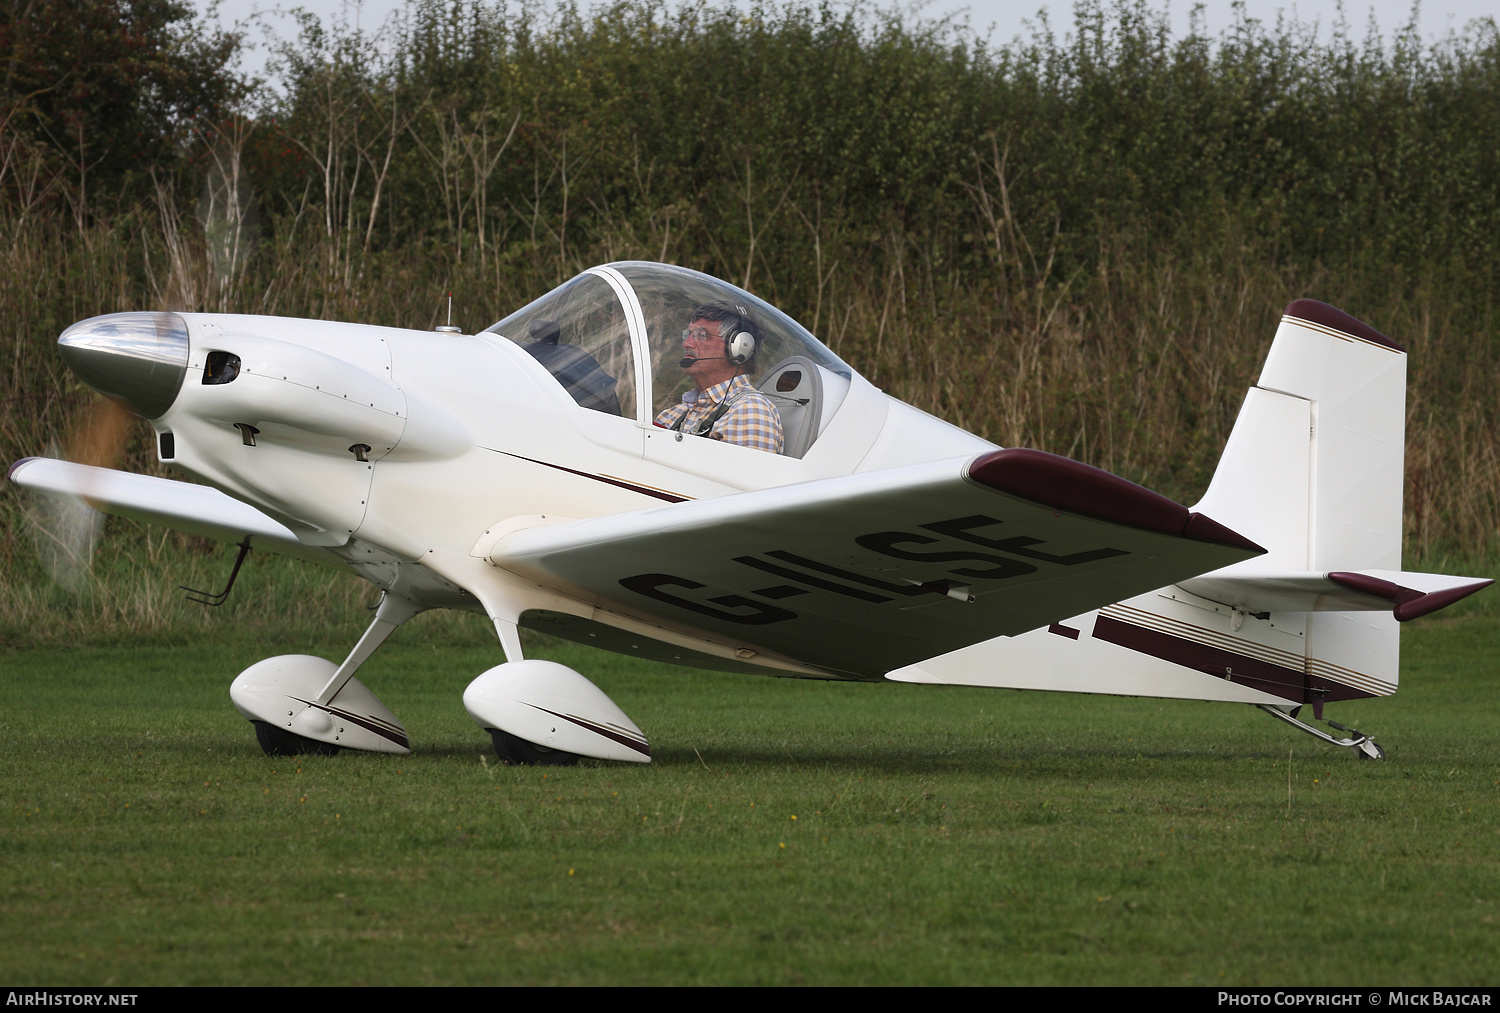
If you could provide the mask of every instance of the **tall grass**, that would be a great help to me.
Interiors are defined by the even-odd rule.
[[[1286,302],[1307,295],[1340,305],[1409,347],[1406,557],[1489,556],[1500,528],[1496,235],[1500,233],[1500,46],[1492,23],[1425,49],[1415,39],[1318,41],[1296,26],[1270,31],[1247,20],[1218,39],[1171,38],[1164,21],[1142,5],[1079,5],[1074,33],[994,51],[953,30],[856,7],[758,9],[750,14],[633,2],[544,21],[526,8],[415,2],[386,38],[312,24],[281,53],[285,97],[232,121],[204,125],[184,162],[160,168],[149,187],[122,184],[116,212],[66,216],[26,202],[18,163],[0,181],[0,307],[9,323],[0,378],[0,454],[6,461],[66,446],[93,398],[59,366],[54,338],[71,321],[103,312],[153,307],[336,318],[425,329],[440,321],[448,291],[465,328],[481,328],[584,267],[611,259],[662,259],[726,277],[779,303],[889,393],[1004,445],[1036,446],[1101,466],[1186,502],[1202,492]],[[54,628],[199,624],[136,583],[159,569],[200,574],[202,544],[110,528],[100,544],[101,569],[76,592],[51,590],[15,488],[0,493],[0,608],[8,638],[25,641],[48,616]],[[336,581],[316,591],[291,583],[245,613],[277,614],[279,593],[331,618],[356,607],[363,591]],[[156,469],[144,426],[131,433],[123,466]]]

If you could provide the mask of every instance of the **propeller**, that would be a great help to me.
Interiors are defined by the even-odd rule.
[[[55,582],[71,591],[78,592],[82,579],[89,571],[97,541],[105,523],[105,516],[88,504],[87,497],[70,497],[32,496],[26,510],[30,532],[39,558]],[[60,448],[54,440],[47,448],[47,456],[102,468],[114,468],[121,462],[137,418],[112,399],[97,397],[77,419]]]
[[[58,340],[59,357],[77,377],[102,395],[80,413],[62,448],[50,445],[48,455],[100,468],[113,468],[121,462],[137,416],[156,419],[169,410],[185,378],[190,342],[186,324],[177,312],[118,312],[80,321],[65,330]],[[31,507],[31,533],[41,559],[57,583],[76,591],[89,566],[104,519],[89,503],[86,492],[75,498],[48,499]]]
[[[105,468],[115,468],[122,460],[137,417],[113,399],[97,395],[70,431],[64,449],[67,461]]]

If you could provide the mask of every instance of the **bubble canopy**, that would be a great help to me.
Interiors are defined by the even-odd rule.
[[[765,301],[729,283],[689,269],[647,262],[624,262],[591,269],[509,315],[487,330],[517,343],[545,366],[581,407],[646,423],[695,385],[682,369],[683,335],[700,308],[710,304],[728,307],[748,320],[758,336],[754,354],[742,367],[753,383],[790,358],[801,357],[847,380],[853,371],[797,322]]]

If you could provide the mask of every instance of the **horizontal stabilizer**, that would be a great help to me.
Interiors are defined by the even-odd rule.
[[[323,550],[301,544],[291,530],[253,507],[212,488],[167,479],[117,471],[47,458],[26,458],[11,466],[8,477],[16,484],[49,496],[76,499],[103,513],[164,526],[219,541],[240,544],[248,540],[253,547],[313,562],[334,563],[342,562]]]
[[[1249,613],[1390,611],[1398,621],[1408,621],[1439,610],[1493,583],[1490,579],[1382,570],[1354,571],[1280,571],[1210,574],[1179,582],[1178,586],[1191,594]]]

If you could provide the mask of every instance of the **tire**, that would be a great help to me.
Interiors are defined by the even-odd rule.
[[[488,729],[499,758],[507,765],[526,766],[575,766],[580,759],[578,755],[544,747],[497,729]]]
[[[266,755],[271,757],[304,755],[333,756],[340,752],[340,746],[307,738],[261,720],[253,720],[257,741]]]

